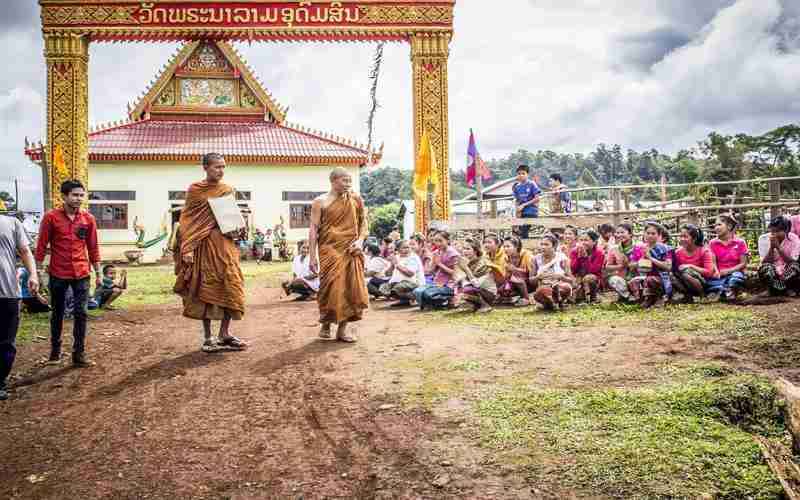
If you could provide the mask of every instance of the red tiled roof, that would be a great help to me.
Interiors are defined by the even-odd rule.
[[[343,139],[335,139],[269,122],[200,121],[143,120],[91,133],[89,137],[89,160],[93,162],[104,161],[196,161],[205,153],[216,152],[224,155],[229,162],[244,163],[287,163],[337,165],[345,164],[360,165],[368,163],[369,154],[367,150],[347,144]],[[25,151],[34,161],[41,158],[41,150],[29,149]],[[374,153],[376,160],[380,153]]]

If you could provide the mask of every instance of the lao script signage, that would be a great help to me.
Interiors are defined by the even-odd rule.
[[[248,29],[308,27],[381,27],[426,26],[451,28],[453,17],[453,1],[443,0],[415,1],[399,0],[376,3],[372,0],[354,1],[257,1],[225,1],[213,2],[191,1],[127,2],[123,1],[111,2],[72,2],[61,0],[41,0],[43,29],[106,28],[181,28],[192,29],[227,28]]]

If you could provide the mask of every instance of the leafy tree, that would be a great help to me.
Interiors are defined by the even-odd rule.
[[[402,221],[398,219],[401,207],[400,203],[391,203],[372,209],[369,213],[369,222],[370,234],[380,238],[387,237],[396,226],[402,234]]]
[[[383,167],[361,175],[360,178],[360,191],[365,203],[369,207],[381,206],[406,199],[413,199],[411,188],[413,176],[413,172],[409,170],[403,170],[391,167]]]

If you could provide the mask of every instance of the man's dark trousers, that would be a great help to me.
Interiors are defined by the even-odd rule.
[[[15,298],[0,298],[0,389],[4,388],[6,384],[6,380],[11,371],[15,359],[16,353],[15,343],[20,320],[20,300]]]
[[[49,280],[49,287],[51,296],[52,308],[50,321],[51,331],[51,353],[61,353],[63,321],[65,312],[65,295],[68,288],[72,289],[74,300],[73,350],[73,356],[84,353],[85,349],[85,339],[87,327],[87,311],[90,283],[89,277],[78,279],[63,279],[51,276]]]

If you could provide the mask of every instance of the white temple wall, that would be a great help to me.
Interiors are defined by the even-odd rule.
[[[203,167],[181,164],[169,164],[115,163],[111,164],[90,164],[89,181],[90,191],[135,191],[135,201],[90,201],[90,203],[128,203],[128,229],[100,229],[99,236],[103,260],[124,260],[124,251],[135,249],[136,237],[133,230],[133,224],[136,217],[146,230],[146,241],[158,235],[164,218],[172,206],[183,202],[169,200],[169,191],[185,191],[191,183],[204,179]],[[251,200],[239,202],[246,203],[251,211],[255,226],[261,229],[272,228],[283,217],[288,239],[293,242],[307,237],[308,228],[290,228],[290,204],[310,204],[310,201],[283,201],[283,192],[323,192],[329,189],[328,175],[333,166],[265,166],[228,164],[224,181],[240,191],[251,191]],[[165,240],[147,249],[144,255],[144,262],[153,262],[161,258],[169,241]],[[354,190],[359,190],[359,168],[347,167],[353,177]],[[171,230],[171,218],[167,216],[167,228]]]

